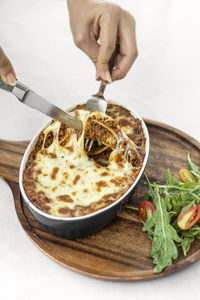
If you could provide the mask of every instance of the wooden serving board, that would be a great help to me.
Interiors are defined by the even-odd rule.
[[[152,259],[150,258],[151,246],[151,242],[148,238],[145,232],[142,232],[142,225],[138,217],[137,212],[124,208],[119,212],[115,220],[100,232],[85,238],[81,238],[74,241],[56,237],[46,232],[39,224],[29,212],[20,198],[18,179],[18,174],[21,160],[24,152],[29,142],[13,142],[0,140],[0,174],[8,183],[12,189],[15,203],[16,211],[20,222],[25,231],[35,244],[47,255],[60,264],[70,269],[79,273],[100,279],[122,281],[130,281],[141,280],[160,277],[183,268],[196,260],[200,257],[200,240],[198,236],[191,249],[185,258],[180,250],[179,258],[169,267],[159,274],[154,274]],[[146,170],[151,182],[154,181],[165,183],[165,173],[167,168],[171,169],[172,174],[177,177],[178,170],[187,165],[187,155],[189,151],[193,160],[198,166],[200,163],[200,144],[192,138],[184,133],[178,130],[163,124],[154,121],[146,120],[150,135],[150,154]],[[134,194],[129,201],[130,205],[137,206],[143,198],[146,191],[143,178],[142,178]]]

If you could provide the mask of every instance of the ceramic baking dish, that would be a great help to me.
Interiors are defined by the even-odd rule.
[[[145,155],[142,167],[135,181],[132,185],[123,196],[116,201],[102,209],[90,214],[82,216],[76,217],[57,217],[46,213],[40,210],[32,204],[25,193],[22,182],[23,182],[23,173],[26,163],[31,152],[34,148],[37,142],[40,132],[50,124],[50,121],[42,127],[39,131],[33,138],[29,144],[25,152],[21,163],[19,177],[19,182],[20,190],[22,198],[30,212],[46,231],[57,236],[64,237],[70,239],[75,239],[80,237],[84,237],[92,234],[100,230],[110,223],[115,217],[117,213],[127,200],[129,196],[133,193],[143,173],[148,160],[149,152],[149,134],[146,126],[143,120],[138,114],[128,107],[124,106],[125,108],[129,110],[134,117],[139,118],[142,122],[142,126],[144,134],[146,139],[145,150]],[[116,102],[112,101],[110,103],[116,104],[122,106],[122,105]],[[73,109],[73,107],[67,110],[69,111]]]

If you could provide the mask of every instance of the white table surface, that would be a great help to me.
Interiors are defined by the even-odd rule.
[[[137,60],[126,78],[109,86],[106,92],[107,98],[118,100],[131,106],[143,117],[160,121],[175,127],[187,133],[196,139],[200,140],[199,120],[200,112],[200,57],[200,21],[199,14],[200,6],[199,1],[173,0],[121,0],[116,2],[126,8],[135,16],[137,24],[137,38],[139,53]],[[5,182],[0,181],[0,296],[2,300],[21,299],[67,299],[71,298],[78,299],[155,299],[171,299],[172,295],[175,299],[199,299],[200,260],[196,262],[183,270],[161,279],[142,282],[108,282],[89,278],[71,271],[61,266],[46,256],[32,243],[23,230],[16,216],[12,194]],[[89,95],[97,90],[98,84],[95,80],[95,74],[94,67],[85,54],[75,47],[72,39],[65,0],[0,0],[0,44],[13,62],[18,78],[40,94],[64,108],[87,99]],[[0,139],[21,140],[30,139],[46,121],[46,117],[26,107],[6,92],[0,91]]]

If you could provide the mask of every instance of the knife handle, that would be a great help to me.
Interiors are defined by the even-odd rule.
[[[6,91],[11,92],[12,92],[13,88],[13,86],[6,84],[0,76],[0,88]]]

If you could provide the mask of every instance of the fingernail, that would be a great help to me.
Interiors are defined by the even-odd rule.
[[[109,71],[106,71],[105,76],[106,74],[106,81],[110,83],[112,82],[111,76]]]
[[[9,73],[6,78],[7,78],[8,83],[13,86],[17,85],[16,84],[16,80],[12,73]]]

